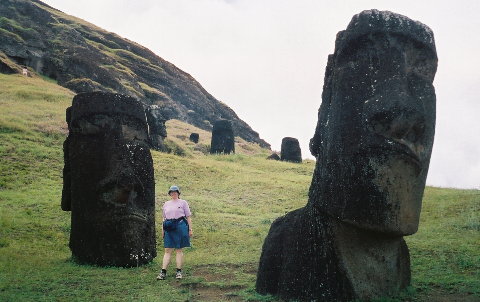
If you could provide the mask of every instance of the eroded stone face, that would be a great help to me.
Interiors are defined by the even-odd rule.
[[[149,149],[148,129],[142,105],[134,99],[123,95],[103,93],[86,93],[75,96],[71,110],[70,130],[65,149],[68,154],[65,165],[69,170],[70,179],[64,180],[64,190],[62,200],[62,208],[72,211],[70,246],[73,256],[81,262],[100,265],[133,266],[150,262],[156,255],[154,209],[154,191],[153,164]]]
[[[432,84],[437,62],[436,55],[431,45],[421,43],[413,38],[386,31],[366,34],[354,39],[348,39],[348,32],[342,35],[345,41],[335,53],[332,62],[331,86],[328,111],[318,122],[323,125],[316,137],[320,155],[319,172],[313,182],[318,186],[327,187],[328,196],[315,196],[322,208],[345,221],[369,229],[399,235],[411,234],[417,231],[421,204],[433,142],[435,119],[435,92]]]

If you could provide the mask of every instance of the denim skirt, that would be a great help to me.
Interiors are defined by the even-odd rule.
[[[175,248],[177,249],[186,247],[190,247],[189,226],[183,218],[182,220],[178,222],[176,229],[172,231],[165,231],[164,242],[164,248]]]

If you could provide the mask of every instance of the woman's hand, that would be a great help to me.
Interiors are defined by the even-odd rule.
[[[166,231],[162,230],[162,238],[166,237],[165,236],[165,232]]]
[[[192,237],[193,235],[193,233],[192,229],[189,229],[189,237]]]

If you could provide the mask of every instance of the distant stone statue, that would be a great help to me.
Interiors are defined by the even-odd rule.
[[[226,154],[235,153],[234,136],[232,125],[229,120],[219,120],[214,123],[212,132],[211,147],[210,153],[215,154]]]
[[[266,158],[269,160],[281,160],[280,156],[276,153],[272,153],[271,155]]]
[[[195,143],[198,143],[199,139],[199,134],[197,133],[191,133],[189,138],[190,140],[191,141]]]
[[[64,145],[64,182],[62,196],[62,210],[71,211],[70,247],[73,256],[78,262],[105,266],[136,266],[150,262],[156,255],[155,222],[155,189],[153,163],[149,148],[148,129],[144,110],[140,102],[130,97],[117,94],[95,92],[79,94],[74,97],[72,105],[67,111],[67,118],[69,133]]]
[[[301,150],[298,139],[290,137],[286,137],[282,139],[281,150],[281,159],[282,161],[286,161],[298,163],[302,162]]]
[[[154,149],[160,151],[165,151],[164,141],[167,136],[167,132],[165,123],[167,119],[163,117],[160,107],[156,105],[152,105],[147,107],[145,111],[149,128],[150,145]]]
[[[396,293],[410,284],[410,264],[408,247],[402,237],[417,232],[422,200],[434,137],[436,99],[433,82],[437,66],[437,55],[432,31],[421,23],[391,12],[372,10],[355,15],[346,30],[338,33],[334,54],[329,57],[316,133],[310,143],[311,152],[317,159],[307,205],[274,221],[264,243],[258,271],[256,287],[258,292],[301,301],[336,301],[367,300]]]

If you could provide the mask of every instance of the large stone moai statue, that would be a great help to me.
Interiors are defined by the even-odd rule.
[[[286,161],[298,163],[302,162],[301,150],[298,139],[290,137],[286,137],[282,139],[281,150],[281,159],[282,161]]]
[[[235,153],[234,136],[232,125],[229,120],[219,120],[214,123],[212,132],[211,147],[210,154],[226,154]]]
[[[417,232],[422,200],[434,137],[436,96],[432,83],[437,69],[437,57],[432,30],[424,25],[400,15],[385,11],[370,10],[354,16],[347,29],[338,34],[334,54],[329,56],[318,122],[315,134],[310,144],[311,152],[317,159],[307,205],[274,221],[263,247],[256,284],[257,292],[303,301],[348,301],[356,299],[369,300],[374,297],[391,295],[406,287],[410,281],[410,267],[409,252],[403,237]]]
[[[67,119],[69,127],[69,134],[64,145],[65,158],[64,181],[62,196],[62,210],[71,211],[71,222],[70,247],[73,256],[78,262],[106,266],[137,266],[151,261],[156,255],[154,181],[153,163],[149,148],[148,129],[144,110],[142,104],[133,98],[117,94],[95,92],[78,94],[74,97],[72,106],[67,111]]]
[[[165,122],[168,120],[162,115],[160,107],[156,105],[152,105],[147,107],[145,111],[149,128],[149,132],[150,144],[153,149],[160,151],[165,151],[164,141],[167,136],[167,132]]]

